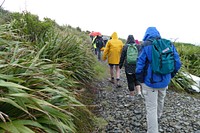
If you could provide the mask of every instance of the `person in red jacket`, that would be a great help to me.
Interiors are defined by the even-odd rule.
[[[139,45],[141,43],[137,40],[135,40],[135,43]]]

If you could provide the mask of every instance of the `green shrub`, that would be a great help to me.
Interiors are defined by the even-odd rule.
[[[171,83],[170,86],[173,90],[181,91],[194,94],[195,93],[193,89],[192,91],[192,85],[193,85],[196,83],[189,77],[185,75],[192,74],[200,77],[200,47],[191,44],[179,43],[175,43],[175,45],[180,56],[181,62],[182,62],[182,66],[180,70],[177,75],[173,78]]]
[[[0,7],[0,25],[5,24],[6,24],[6,23],[11,21],[11,16],[9,12]]]
[[[48,133],[57,132],[75,132],[79,131],[86,132],[92,129],[93,119],[93,115],[84,104],[80,102],[75,94],[77,88],[82,88],[93,80],[95,75],[94,63],[95,59],[92,55],[87,43],[87,37],[83,35],[79,38],[80,33],[77,31],[70,31],[66,33],[54,32],[54,30],[48,31],[46,35],[38,37],[33,43],[24,40],[23,42],[17,41],[20,35],[21,36],[26,34],[20,30],[17,33],[9,24],[0,26],[0,44],[1,48],[0,57],[1,66],[0,73],[0,88],[1,93],[0,104],[1,107],[0,112],[0,132],[5,132],[5,131],[13,133],[24,132],[50,132]]]
[[[33,42],[40,38],[40,37],[45,36],[45,34],[49,31],[53,29],[56,23],[50,19],[48,18],[44,18],[44,21],[40,21],[38,16],[36,15],[34,15],[28,12],[25,12],[21,13],[13,13],[11,14],[12,18],[12,27],[13,29],[17,29],[17,34],[21,36],[23,38],[29,41]]]
[[[181,60],[185,68],[186,68],[188,72],[199,77],[200,77],[200,46],[196,46],[191,44],[177,43],[176,42],[176,46],[178,51],[181,58]]]

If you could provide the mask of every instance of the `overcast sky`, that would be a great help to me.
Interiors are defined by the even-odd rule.
[[[21,12],[26,10],[34,14],[39,16],[41,20],[45,17],[50,18],[54,20],[60,25],[70,25],[73,27],[80,27],[84,31],[88,30],[91,31],[98,31],[105,35],[111,35],[114,31],[117,32],[119,37],[126,39],[129,34],[134,34],[135,39],[142,40],[143,37],[146,30],[149,26],[153,26],[157,28],[163,38],[172,39],[177,39],[177,42],[187,42],[195,44],[200,44],[200,19],[199,17],[200,9],[198,0],[97,0],[33,0],[5,0],[3,8],[10,11]],[[4,0],[0,0],[0,5],[3,1]]]

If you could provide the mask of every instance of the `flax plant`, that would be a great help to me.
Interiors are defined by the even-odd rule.
[[[194,80],[188,75],[192,74],[198,76],[200,76],[199,65],[200,67],[200,48],[199,46],[195,46],[191,44],[177,43],[175,43],[175,45],[180,56],[181,61],[182,63],[182,67],[178,73],[172,80],[172,84],[171,85],[173,89],[175,86],[175,90],[181,91],[183,92],[194,93],[194,90],[192,89],[192,85],[196,86]]]
[[[1,97],[0,98],[0,132],[23,133],[42,132],[55,133],[59,132],[63,133],[74,132],[78,132],[79,129],[74,121],[83,121],[89,119],[91,122],[92,115],[85,105],[78,101],[73,94],[73,89],[81,86],[86,82],[91,81],[94,74],[92,67],[94,59],[85,51],[81,40],[72,35],[64,37],[59,37],[59,35],[52,34],[40,39],[41,40],[35,43],[24,42],[13,33],[8,29],[8,26],[2,25],[0,27],[0,45],[1,49],[0,56],[0,93]],[[84,114],[82,119],[78,118],[80,115],[80,111]],[[89,129],[86,128],[83,132]]]
[[[191,44],[188,44],[178,43],[176,46],[179,52],[181,59],[181,60],[185,66],[188,71],[192,74],[197,76],[200,77],[200,46],[196,46]]]

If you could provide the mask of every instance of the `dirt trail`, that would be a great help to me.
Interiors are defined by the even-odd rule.
[[[112,83],[108,82],[108,79],[105,79],[96,85],[99,88],[97,96],[96,103],[99,107],[97,111],[100,115],[102,117],[108,122],[107,126],[103,128],[97,128],[96,132],[101,133],[146,133],[147,126],[146,119],[146,112],[144,103],[144,99],[131,100],[128,98],[129,92],[127,88],[127,84],[124,69],[121,69],[121,80],[122,88],[116,88]],[[197,99],[186,94],[182,94],[176,93],[168,89],[166,97],[163,115],[161,121],[159,125],[159,129],[160,133],[200,133],[200,99]]]

